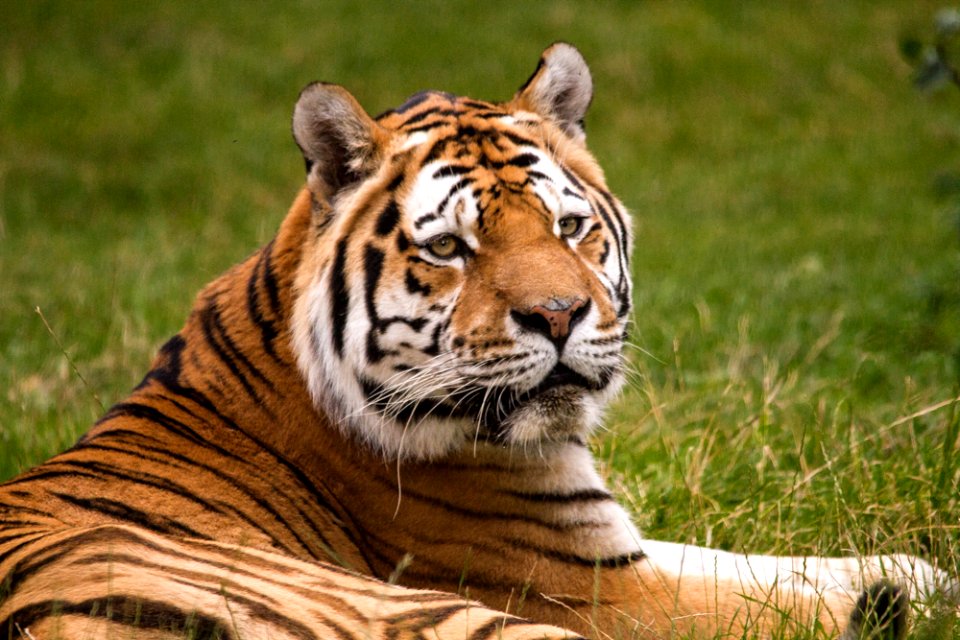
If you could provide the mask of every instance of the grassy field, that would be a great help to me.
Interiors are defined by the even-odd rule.
[[[289,116],[300,87],[317,78],[345,84],[373,114],[426,87],[487,98],[507,98],[526,79],[547,43],[566,39],[581,48],[595,73],[596,95],[587,123],[590,145],[607,170],[609,183],[636,215],[634,379],[595,446],[606,470],[649,537],[776,553],[913,552],[960,574],[960,403],[960,91],[918,94],[897,48],[903,33],[929,33],[937,2],[636,3],[385,2],[299,3],[280,10],[265,3],[241,3],[226,12],[198,2],[134,3],[105,1],[5,3],[0,50],[0,480],[70,445],[105,408],[140,380],[157,345],[178,329],[198,288],[272,236],[302,178],[302,162],[289,134]],[[960,638],[950,617],[922,624],[914,638]]]

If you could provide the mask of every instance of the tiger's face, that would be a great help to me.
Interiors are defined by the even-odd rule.
[[[293,129],[306,158],[314,204],[315,236],[308,241],[299,278],[293,326],[299,364],[318,407],[347,431],[390,458],[433,459],[480,440],[527,448],[584,439],[598,423],[603,407],[623,382],[622,344],[630,303],[628,264],[630,244],[629,220],[621,205],[607,192],[601,172],[583,145],[582,118],[591,93],[590,76],[578,53],[562,44],[547,50],[536,73],[511,102],[496,105],[439,93],[420,93],[398,108],[372,121],[340,87],[313,85],[300,96]]]

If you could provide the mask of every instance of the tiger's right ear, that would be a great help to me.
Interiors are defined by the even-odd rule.
[[[306,163],[308,186],[328,199],[343,189],[364,179],[376,170],[388,136],[387,132],[371,118],[348,91],[337,85],[317,82],[309,85],[302,90],[294,111],[292,125],[293,136],[303,155]]]
[[[544,51],[533,74],[515,95],[512,104],[516,107],[532,111],[555,122],[571,137],[582,142],[586,138],[583,121],[593,96],[593,83],[589,69],[581,53],[572,45],[558,41]]]

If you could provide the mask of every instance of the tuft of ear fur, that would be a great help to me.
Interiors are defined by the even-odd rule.
[[[866,589],[858,598],[847,628],[840,640],[899,640],[905,636],[909,612],[909,598],[902,588],[888,582],[879,582]]]
[[[513,104],[519,108],[534,112],[555,122],[572,138],[582,141],[585,137],[583,121],[593,96],[593,84],[589,69],[581,53],[572,45],[559,41],[544,51],[534,72],[514,97]]]
[[[318,82],[309,85],[302,90],[294,110],[292,125],[293,136],[304,157],[311,190],[329,199],[343,189],[365,178],[376,169],[387,134],[365,111],[348,91],[337,85]]]

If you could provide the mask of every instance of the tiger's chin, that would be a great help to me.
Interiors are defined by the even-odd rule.
[[[583,442],[601,422],[603,404],[580,387],[572,385],[561,385],[544,391],[527,400],[514,409],[502,422],[499,429],[505,444],[522,449],[537,447],[548,443]]]

